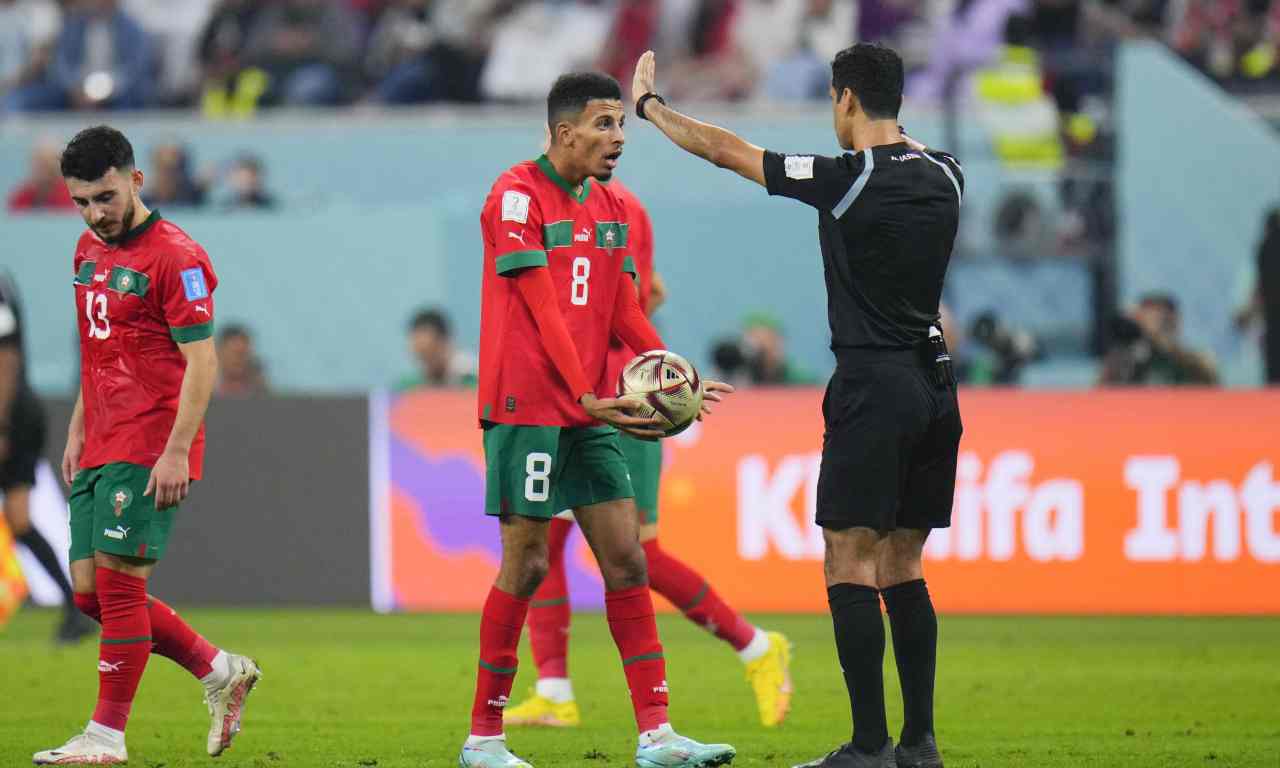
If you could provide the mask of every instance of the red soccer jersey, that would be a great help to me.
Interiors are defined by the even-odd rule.
[[[484,251],[478,412],[481,420],[510,424],[577,427],[595,424],[578,402],[543,347],[535,320],[511,277],[524,267],[548,267],[559,299],[559,308],[576,348],[588,382],[603,383],[617,292],[623,270],[635,274],[628,252],[626,212],[620,200],[606,186],[587,179],[578,196],[545,156],[514,166],[499,177],[488,195],[480,218]]]
[[[153,467],[163,451],[175,421],[186,364],[177,344],[210,338],[213,327],[213,292],[218,282],[206,251],[183,231],[155,213],[116,244],[108,245],[88,230],[80,237],[74,260],[75,297],[81,348],[81,385],[85,424],[85,444],[80,464],[87,469],[118,461]],[[191,445],[188,464],[191,479],[201,478],[205,439],[203,424]]]
[[[628,239],[628,252],[635,266],[638,283],[640,306],[648,312],[652,288],[654,270],[652,225],[647,211],[637,197],[618,180],[608,182],[609,188],[623,201],[629,226]],[[602,396],[616,397],[618,377],[623,367],[638,354],[647,350],[633,350],[615,337],[611,340],[604,382],[596,391]]]

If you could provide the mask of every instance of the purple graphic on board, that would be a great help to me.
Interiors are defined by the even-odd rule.
[[[468,456],[457,454],[434,455],[421,453],[415,446],[392,435],[389,448],[390,478],[392,487],[415,502],[422,531],[431,540],[424,543],[427,549],[452,554],[480,551],[497,566],[500,559],[499,525],[497,519],[484,514],[484,478],[482,469]],[[597,571],[583,566],[584,557],[589,560],[591,556],[579,529],[575,527],[566,544],[566,563],[571,605],[576,609],[603,610],[604,602],[603,584]]]

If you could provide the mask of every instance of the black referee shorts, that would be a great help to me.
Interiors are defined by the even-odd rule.
[[[923,529],[950,527],[961,425],[955,387],[940,388],[915,351],[839,350],[837,369],[828,385],[823,404],[825,430],[817,496],[817,524],[836,530],[859,526],[887,532],[898,528]]]
[[[46,416],[42,406],[33,393],[19,393],[11,408],[8,438],[8,454],[0,464],[0,492],[6,492],[18,486],[35,486],[36,468],[42,457],[46,438]]]

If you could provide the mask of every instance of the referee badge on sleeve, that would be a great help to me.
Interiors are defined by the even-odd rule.
[[[814,156],[785,156],[784,161],[785,176],[794,180],[808,180],[813,178],[814,172]]]

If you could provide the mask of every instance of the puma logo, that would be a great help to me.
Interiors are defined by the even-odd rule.
[[[507,236],[511,238],[519,241],[523,246],[524,242],[523,237],[523,233],[507,232]]]

